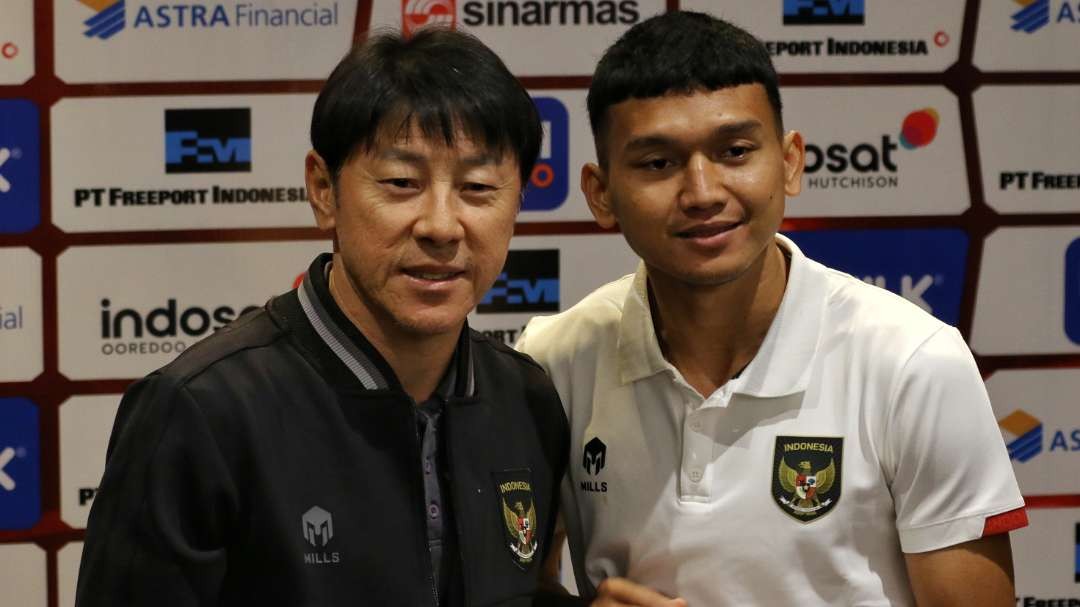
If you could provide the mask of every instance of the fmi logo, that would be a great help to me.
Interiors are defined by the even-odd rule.
[[[250,108],[226,108],[222,109],[165,109],[165,173],[251,172],[252,162]]]
[[[783,25],[863,25],[865,17],[864,0],[783,0]]]
[[[606,465],[606,457],[607,447],[598,437],[594,437],[585,444],[583,451],[582,465],[586,473],[596,477]],[[606,481],[581,481],[580,486],[581,490],[587,492],[606,493],[608,489]]]
[[[478,313],[558,312],[560,308],[559,249],[542,249],[540,250],[510,250],[502,271],[491,288],[478,305],[476,309]]]
[[[335,564],[340,562],[340,554],[335,551],[330,553],[324,550],[333,537],[333,521],[331,513],[317,506],[314,506],[302,515],[302,529],[305,540],[313,547],[322,551],[304,553],[304,564],[315,565]]]

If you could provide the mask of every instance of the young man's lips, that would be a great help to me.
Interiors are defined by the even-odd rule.
[[[742,224],[736,221],[732,223],[722,223],[706,224],[692,227],[685,230],[678,231],[676,235],[681,238],[696,239],[707,238],[730,231]]]

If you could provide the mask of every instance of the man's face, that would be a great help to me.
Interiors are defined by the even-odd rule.
[[[339,249],[334,278],[346,277],[348,284],[335,284],[335,295],[345,298],[344,307],[353,319],[372,323],[382,331],[403,333],[418,337],[457,332],[466,316],[488,290],[504,264],[520,201],[521,186],[517,163],[512,154],[496,155],[459,134],[453,147],[429,141],[414,129],[397,137],[383,137],[371,151],[359,150],[343,167],[336,183],[321,191],[317,177],[313,185],[312,169],[323,163],[313,152],[308,157],[308,182],[319,228],[335,230]]]
[[[619,225],[628,242],[649,267],[650,277],[665,277],[690,286],[714,286],[734,281],[758,261],[778,230],[783,216],[785,196],[799,194],[803,162],[803,144],[800,134],[793,132],[781,137],[763,86],[751,84],[689,94],[671,94],[656,98],[626,100],[609,108],[606,136],[602,142],[609,158],[605,169],[590,164],[583,171],[583,187],[597,221],[604,227]]]

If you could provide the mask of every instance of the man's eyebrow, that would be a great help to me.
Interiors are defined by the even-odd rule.
[[[400,161],[408,163],[420,163],[424,161],[424,157],[420,154],[408,150],[403,148],[395,147],[389,147],[380,151],[378,155],[381,159]]]
[[[742,135],[747,135],[762,128],[762,123],[754,118],[722,125],[713,130],[710,137],[717,138],[727,138]],[[624,152],[632,152],[637,150],[668,146],[677,144],[675,139],[662,135],[645,135],[630,140],[624,147]]]
[[[424,155],[404,148],[396,147],[390,147],[379,152],[379,158],[386,160],[399,161],[412,164],[422,164],[428,160]],[[480,152],[459,158],[461,163],[470,168],[495,164],[498,164],[498,155],[492,152]]]

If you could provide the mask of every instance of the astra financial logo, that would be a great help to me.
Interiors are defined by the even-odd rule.
[[[534,101],[543,125],[543,140],[540,155],[532,171],[521,209],[528,211],[548,211],[558,208],[566,201],[569,191],[569,114],[565,105],[558,99],[551,97],[536,97]]]
[[[787,234],[807,256],[831,267],[844,271],[868,283],[894,292],[946,323],[955,326],[959,319],[959,311],[963,288],[968,238],[964,231],[952,229],[903,229],[899,230],[828,230],[791,232]]]
[[[477,306],[477,313],[558,312],[560,307],[559,249],[539,249],[537,250],[513,250],[509,251],[504,267],[492,287]]]
[[[1011,0],[1022,8],[1011,15],[1012,24],[1011,30],[1031,34],[1043,29],[1053,21],[1055,24],[1066,23],[1076,24],[1080,18],[1080,3],[1073,4],[1066,0],[1054,5],[1048,0]]]
[[[0,530],[28,529],[36,524],[41,514],[39,453],[39,432],[37,407],[26,398],[0,398]]]
[[[132,1],[131,29],[140,30],[241,28],[256,29],[301,28],[334,26],[338,24],[339,14],[338,2],[323,2],[308,0],[292,0],[297,6],[264,7],[262,2],[238,2],[234,4],[155,1]],[[83,33],[84,37],[108,40],[127,27],[127,0],[74,0],[94,12],[83,23],[86,29]],[[279,0],[278,5],[290,3]]]
[[[426,26],[438,26],[454,28],[456,24],[456,0],[401,0],[402,12],[402,24],[403,32],[406,36],[410,36],[419,29]]]
[[[225,109],[165,109],[165,173],[251,172],[252,159],[251,118],[249,108],[229,108]]]
[[[895,140],[891,134],[882,134],[879,142],[864,141],[850,145],[846,143],[835,143],[825,144],[807,143],[805,168],[807,190],[828,189],[891,189],[899,187],[900,183],[897,151],[902,147],[906,150],[915,150],[929,145],[935,139],[940,121],[939,113],[931,107],[910,112],[902,122],[899,136]]]
[[[783,0],[783,25],[863,25],[865,18],[864,0]]]
[[[1067,336],[1073,343],[1080,345],[1080,238],[1076,238],[1066,249],[1065,262],[1064,328]]]

